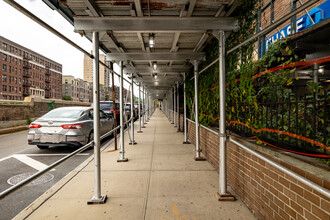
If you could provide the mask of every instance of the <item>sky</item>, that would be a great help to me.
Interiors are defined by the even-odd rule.
[[[83,64],[84,54],[75,48],[53,34],[3,1],[0,0],[0,35],[12,41],[32,50],[57,62],[62,64],[62,75],[73,75],[74,77],[83,79]],[[86,38],[74,32],[74,27],[56,11],[51,9],[42,0],[15,0],[19,4],[51,26],[65,36],[88,52],[92,52],[92,43]],[[115,76],[115,85],[119,85],[118,77]],[[128,83],[124,83],[124,89],[129,87]],[[119,73],[118,66],[114,66],[116,72]],[[136,86],[134,92],[137,94]],[[99,54],[103,54],[101,50]]]

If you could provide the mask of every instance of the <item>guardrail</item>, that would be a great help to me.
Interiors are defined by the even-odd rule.
[[[36,173],[28,178],[17,184],[11,187],[0,193],[0,200],[4,199],[4,198],[36,179],[59,165],[70,158],[83,151],[92,146],[93,146],[94,142],[95,141],[92,141],[78,149],[70,154],[64,157],[50,165],[44,169]],[[108,132],[100,137],[100,141],[101,140],[107,137],[120,128],[120,126],[117,126],[117,127]]]

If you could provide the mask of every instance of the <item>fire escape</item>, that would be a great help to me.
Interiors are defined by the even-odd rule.
[[[50,92],[51,90],[51,86],[50,82],[51,84],[50,73],[50,67],[49,65],[45,65],[45,98],[50,98],[51,96]]]
[[[27,56],[29,55],[24,55],[23,58],[23,80],[24,78],[23,85],[23,97],[26,97],[30,95],[29,90],[30,87],[29,82],[29,78],[31,78],[31,76],[29,74],[29,69],[31,68],[30,65],[29,61],[32,59]]]

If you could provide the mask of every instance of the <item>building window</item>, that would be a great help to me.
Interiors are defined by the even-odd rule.
[[[20,85],[21,83],[21,78],[18,79],[19,83]]]
[[[15,87],[15,93],[17,93],[17,87]]]
[[[21,88],[19,86],[19,93],[21,93]]]
[[[2,69],[4,71],[8,70],[7,69],[7,65],[5,64],[3,64]]]
[[[2,75],[2,82],[6,82],[7,80],[7,75]]]
[[[15,77],[15,84],[17,84],[17,77]]]
[[[7,61],[7,55],[5,54],[3,54],[3,61]]]
[[[3,50],[5,50],[6,52],[7,48],[7,44],[3,43]]]

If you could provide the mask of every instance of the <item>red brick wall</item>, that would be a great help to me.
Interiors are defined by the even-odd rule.
[[[330,199],[324,196],[302,183],[262,160],[252,155],[231,142],[227,142],[227,173],[228,183],[235,192],[244,202],[255,215],[258,219],[330,219]],[[239,138],[236,138],[245,145],[255,148],[265,156],[300,175],[325,188],[330,190],[330,181],[329,168],[319,168],[302,161],[296,163],[294,159],[290,157],[268,149],[262,151],[263,148],[251,143],[245,142]],[[200,130],[200,143],[203,154],[212,165],[218,170],[219,158],[219,140],[218,136],[207,130],[201,127]],[[188,137],[191,143],[195,144],[195,124],[188,121]]]

